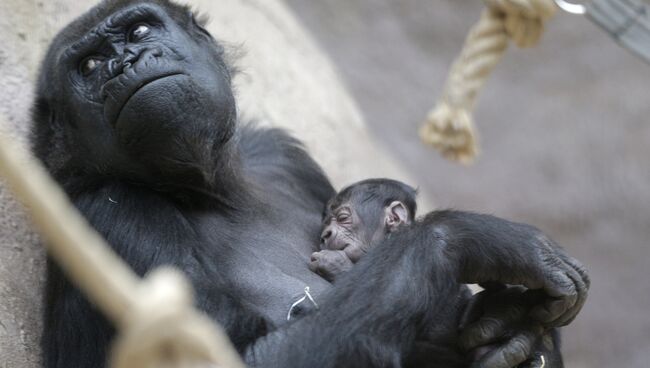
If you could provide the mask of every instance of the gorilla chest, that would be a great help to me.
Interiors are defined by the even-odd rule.
[[[216,249],[216,259],[212,260],[230,285],[235,295],[275,324],[280,325],[286,321],[288,312],[293,304],[304,295],[305,287],[309,287],[312,296],[318,300],[332,285],[308,269],[309,256],[316,245],[312,227],[287,221],[271,221],[265,218],[258,218],[248,224],[230,225],[231,229],[223,230],[224,224],[217,225],[213,219],[202,219],[200,232]]]

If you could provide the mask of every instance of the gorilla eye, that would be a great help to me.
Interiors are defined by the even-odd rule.
[[[90,74],[102,64],[104,60],[100,57],[98,56],[91,56],[86,58],[82,61],[80,65],[80,69],[81,73],[85,76]]]
[[[150,26],[144,23],[140,23],[133,26],[129,32],[128,39],[129,42],[137,41],[141,39],[145,36],[150,32]]]
[[[350,216],[346,213],[340,213],[342,214],[338,214],[336,218],[337,222],[344,222],[349,220]]]

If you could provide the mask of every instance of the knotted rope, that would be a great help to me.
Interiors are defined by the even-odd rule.
[[[472,162],[477,154],[478,150],[472,115],[478,93],[504,54],[510,39],[518,46],[524,48],[536,45],[540,39],[546,23],[555,13],[557,9],[553,0],[484,0],[487,6],[478,22],[470,31],[462,51],[452,66],[445,87],[443,95],[437,105],[429,114],[425,123],[420,130],[420,135],[423,141],[439,150],[444,157],[467,164]]]
[[[35,223],[49,240],[46,245],[50,254],[64,270],[67,275],[114,324],[119,332],[112,356],[111,368],[216,367],[243,368],[244,366],[224,332],[206,316],[192,308],[191,287],[178,271],[165,268],[156,270],[141,281],[88,224],[68,200],[66,195],[50,177],[42,166],[33,159],[21,147],[0,133],[0,171],[19,199],[25,204]]]

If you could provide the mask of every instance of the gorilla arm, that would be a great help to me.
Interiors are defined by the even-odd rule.
[[[448,356],[432,356],[433,360],[455,361],[457,366],[469,365],[464,353],[455,349],[457,324],[466,302],[463,283],[479,283],[496,282],[521,285],[542,292],[541,302],[532,307],[532,316],[545,330],[567,324],[576,316],[585,301],[589,280],[583,267],[534,227],[511,222],[491,216],[455,211],[438,211],[430,214],[410,227],[396,233],[378,246],[338,280],[330,294],[324,296],[319,311],[261,339],[247,353],[247,361],[253,365],[272,366],[306,366],[343,367],[351,361],[358,366],[376,366],[378,362],[393,362],[396,366],[408,359],[416,340],[424,338],[437,343],[446,343]],[[494,349],[484,367],[513,367],[534,355],[536,338],[521,344],[516,332],[512,341]],[[330,357],[331,361],[324,362],[318,357]],[[535,332],[541,337],[542,330]]]
[[[419,225],[428,227],[444,244],[446,251],[457,266],[459,281],[463,283],[479,283],[497,282],[505,284],[522,285],[530,289],[542,289],[547,297],[543,303],[532,310],[532,316],[547,327],[558,327],[566,325],[572,321],[580,310],[586,299],[590,281],[586,271],[580,262],[567,255],[558,245],[536,228],[529,225],[507,221],[493,216],[457,211],[437,211],[426,216]]]

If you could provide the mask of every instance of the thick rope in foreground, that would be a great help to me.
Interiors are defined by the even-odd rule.
[[[25,204],[35,223],[49,240],[46,245],[50,254],[65,271],[68,276],[115,325],[119,333],[113,350],[111,368],[196,367],[214,367],[243,368],[243,364],[224,332],[207,317],[192,307],[191,287],[179,272],[166,268],[155,270],[143,280],[139,279],[88,224],[72,205],[58,185],[52,180],[43,167],[27,154],[23,148],[0,133],[0,173],[10,185],[18,199]]]
[[[435,108],[431,110],[424,125],[420,128],[420,135],[423,141],[439,150],[444,157],[467,164],[472,162],[477,155],[478,149],[472,116],[478,92],[503,56],[511,38],[518,47],[530,47],[537,44],[544,30],[545,22],[553,16],[557,9],[553,0],[484,0],[488,8],[483,13],[477,24],[471,29],[461,53],[452,66],[442,97]]]

